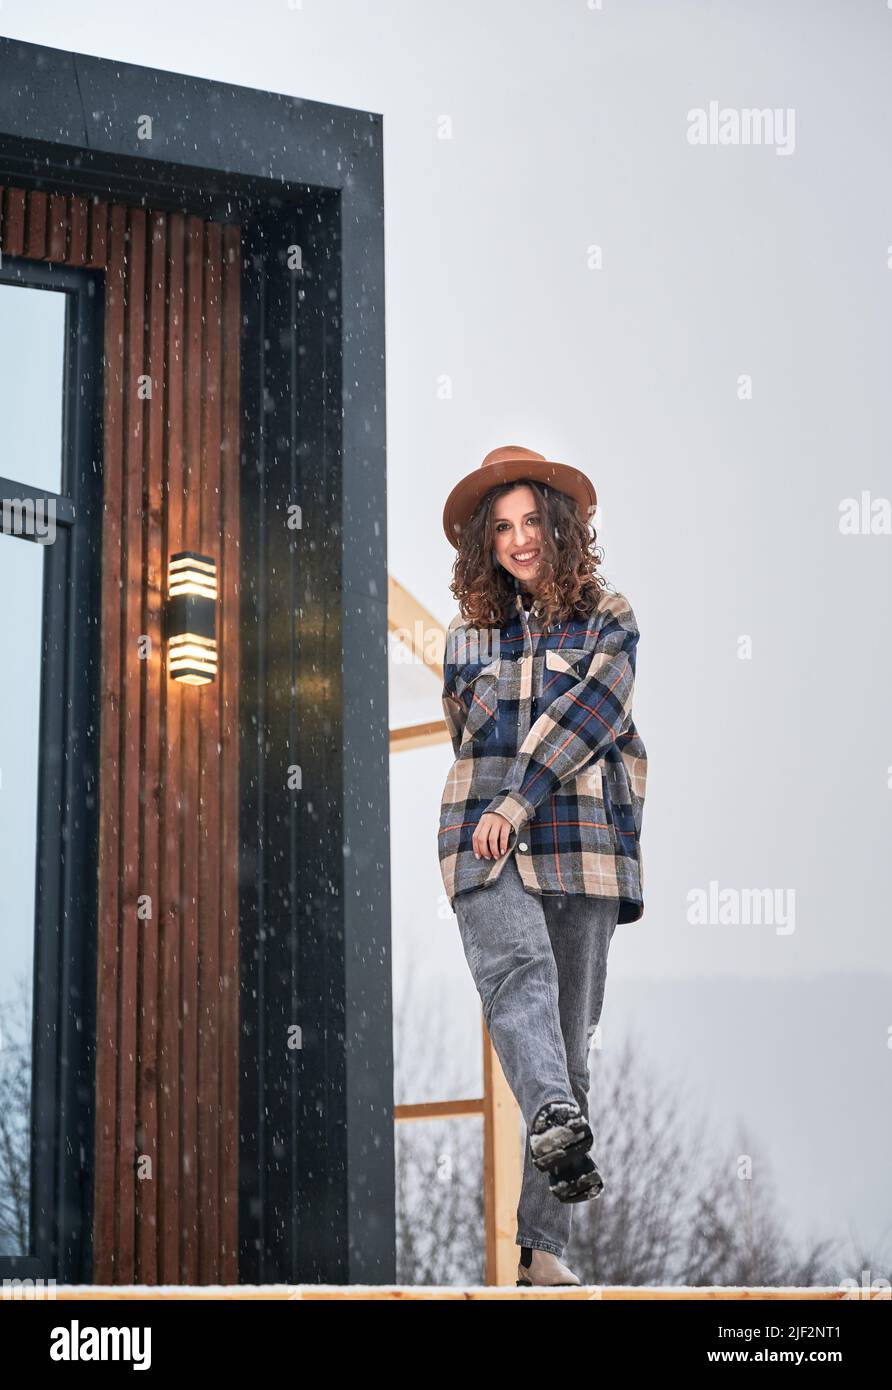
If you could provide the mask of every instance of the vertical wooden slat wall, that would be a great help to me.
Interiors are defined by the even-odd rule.
[[[191,215],[7,187],[0,189],[0,248],[4,254],[105,269],[105,296],[99,880],[97,1007],[94,1283],[237,1283],[238,1043],[238,689],[240,228]],[[218,679],[206,687],[183,686],[167,677],[161,637],[167,557],[180,548],[215,556],[218,566]]]

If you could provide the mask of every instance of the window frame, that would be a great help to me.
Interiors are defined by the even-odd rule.
[[[27,1254],[0,1256],[0,1278],[42,1278],[90,1282],[92,1262],[97,920],[99,699],[101,656],[102,424],[105,270],[2,256],[0,283],[66,294],[62,435],[62,492],[55,493],[0,477],[0,495],[55,502],[56,535],[45,547],[43,578],[32,1020],[30,1248]],[[39,543],[35,536],[5,533],[0,517],[0,543]]]

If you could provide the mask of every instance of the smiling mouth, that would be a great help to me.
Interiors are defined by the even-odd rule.
[[[539,557],[540,551],[537,549],[530,552],[523,552],[513,555],[513,560],[519,564],[529,564]]]

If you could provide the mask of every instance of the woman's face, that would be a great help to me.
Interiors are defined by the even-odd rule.
[[[493,511],[494,546],[497,559],[508,572],[517,577],[522,588],[532,590],[541,567],[543,557],[541,543],[541,517],[536,496],[528,485],[523,484],[497,498]]]

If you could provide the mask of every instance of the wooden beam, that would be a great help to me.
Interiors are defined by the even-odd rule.
[[[812,1286],[781,1288],[737,1286],[609,1286],[593,1285],[517,1288],[512,1275],[509,1286],[499,1288],[477,1285],[468,1286],[344,1285],[305,1284],[295,1285],[185,1286],[56,1285],[52,1290],[53,1301],[314,1301],[501,1301],[518,1299],[588,1301],[741,1301],[794,1302],[888,1301],[888,1292],[881,1289],[841,1289],[837,1287]],[[42,1293],[27,1288],[7,1299],[9,1303],[43,1301]]]
[[[404,1120],[436,1119],[479,1114],[484,1114],[485,1106],[485,1098],[469,1098],[463,1099],[398,1105],[394,1107],[394,1120]]]
[[[390,730],[390,738],[389,745],[391,753],[402,752],[411,749],[449,742],[449,734],[444,721],[436,720]]]
[[[446,634],[443,625],[425,608],[390,574],[388,580],[388,628],[406,644],[416,657],[442,685]]]
[[[487,1285],[515,1284],[520,1251],[516,1243],[516,1216],[522,1181],[522,1159],[520,1129],[520,1110],[505,1077],[481,1011],[481,1024],[483,1036],[484,1128],[483,1176],[484,1182],[485,1278]]]

